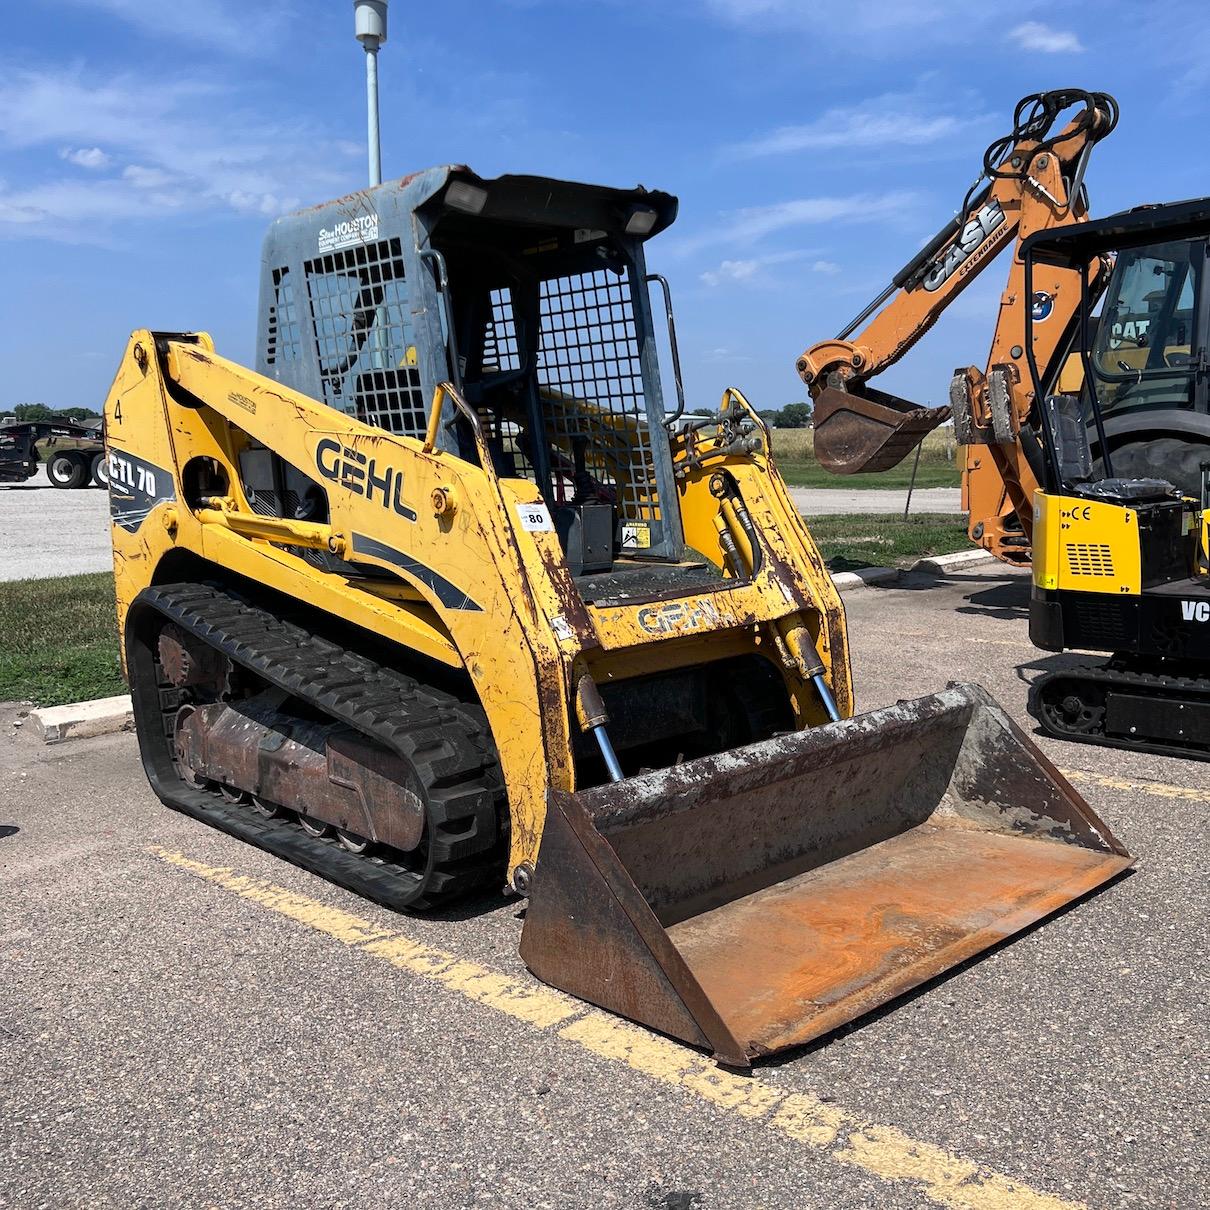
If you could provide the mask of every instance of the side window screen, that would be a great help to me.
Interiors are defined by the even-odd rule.
[[[299,315],[294,292],[294,284],[288,268],[283,267],[273,271],[274,303],[269,307],[268,330],[265,353],[266,364],[298,362],[301,352]]]
[[[304,263],[313,334],[318,356],[324,401],[337,410],[352,414],[366,423],[409,436],[422,436],[425,425],[423,398],[413,354],[414,342],[400,243],[397,238],[354,247],[315,258]]]

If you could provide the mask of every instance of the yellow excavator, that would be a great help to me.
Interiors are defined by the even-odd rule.
[[[134,332],[106,404],[118,616],[142,759],[154,792],[168,805],[391,907],[423,910],[485,887],[528,897],[520,952],[539,979],[738,1064],[818,1037],[1014,934],[1115,877],[1133,858],[985,691],[968,684],[856,716],[842,602],[774,464],[765,427],[739,391],[728,389],[715,413],[690,420],[663,400],[652,291],[658,286],[677,364],[668,283],[647,271],[644,246],[676,217],[671,195],[443,166],[278,220],[265,240],[257,372],[220,357],[205,333]]]

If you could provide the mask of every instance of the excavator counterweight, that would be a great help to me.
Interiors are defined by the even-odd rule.
[[[424,909],[500,884],[529,899],[521,952],[539,978],[737,1063],[818,1037],[1091,891],[1131,862],[1112,835],[985,694],[968,686],[855,717],[844,613],[835,585],[773,462],[766,427],[739,391],[727,390],[717,410],[679,424],[661,389],[646,241],[673,222],[677,201],[666,194],[528,177],[480,178],[462,166],[433,169],[278,221],[265,243],[258,373],[220,357],[206,334],[135,332],[106,409],[119,622],[144,768],[163,802],[393,908]]]

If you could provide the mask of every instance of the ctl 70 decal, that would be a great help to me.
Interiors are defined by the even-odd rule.
[[[135,533],[152,510],[159,504],[176,499],[175,484],[171,472],[132,455],[113,450],[108,455],[109,487],[111,518],[114,524],[131,533]]]
[[[1005,225],[1006,219],[999,201],[993,199],[982,206],[963,227],[957,238],[928,270],[923,279],[924,290],[931,292],[938,290],[994,233]]]
[[[316,446],[315,460],[320,475],[370,502],[378,501],[384,509],[392,509],[407,520],[416,521],[417,513],[403,502],[403,473],[389,466],[379,471],[377,460],[334,439],[324,437]]]

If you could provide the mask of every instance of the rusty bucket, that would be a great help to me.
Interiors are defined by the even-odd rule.
[[[1079,795],[980,687],[959,684],[943,692],[817,728],[574,794],[552,793],[521,943],[521,955],[537,977],[582,999],[713,1052],[720,1062],[737,1065],[820,1037],[1031,925],[1126,870],[1134,861]]]
[[[865,386],[861,395],[828,386],[820,392],[814,403],[814,451],[817,461],[833,474],[849,474],[884,471],[895,466],[930,432],[951,417],[950,407],[923,408],[902,398]]]

